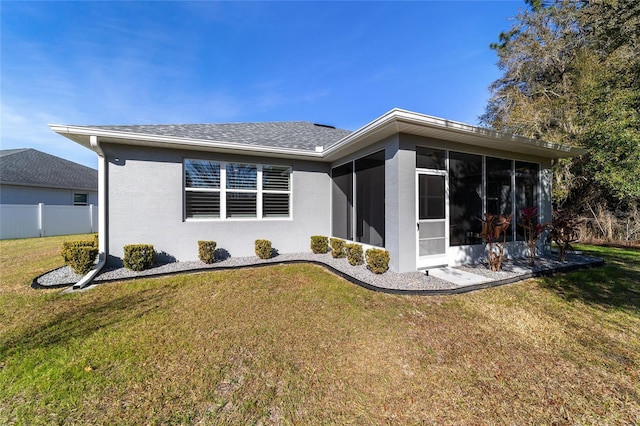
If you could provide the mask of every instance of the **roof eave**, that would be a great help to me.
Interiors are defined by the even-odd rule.
[[[54,185],[46,183],[33,183],[29,182],[9,181],[0,181],[0,185],[7,185],[16,186],[31,187],[52,189],[73,190],[92,191],[97,192],[97,183],[95,187],[84,187],[73,185]]]
[[[394,134],[404,133],[461,143],[482,148],[513,152],[539,157],[554,159],[581,155],[587,152],[582,149],[498,132],[488,129],[400,109],[393,109],[321,151],[266,146],[168,136],[135,133],[81,126],[49,125],[52,130],[94,151],[89,138],[95,135],[102,142],[133,145],[232,153],[238,154],[301,159],[332,162]]]
[[[90,142],[90,136],[97,136],[101,142],[178,149],[183,149],[251,155],[286,158],[311,159],[322,160],[322,152],[302,149],[260,146],[230,142],[205,140],[170,136],[154,135],[101,129],[91,127],[50,124],[49,126],[53,131],[95,151]]]
[[[372,140],[379,140],[397,133],[406,133],[463,143],[469,145],[499,150],[515,152],[548,158],[556,158],[571,157],[587,153],[582,149],[499,132],[458,122],[399,109],[393,109],[324,150],[324,158],[333,161],[358,149]]]

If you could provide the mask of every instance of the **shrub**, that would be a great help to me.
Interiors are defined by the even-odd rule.
[[[345,241],[341,239],[335,238],[331,238],[330,241],[331,249],[331,253],[334,259],[335,258],[341,258],[345,257],[345,253],[344,248]]]
[[[93,267],[95,259],[98,253],[98,248],[94,245],[94,241],[69,241],[63,243],[62,256],[66,264],[72,268],[75,273],[83,275],[89,272]]]
[[[388,270],[388,266],[390,259],[389,252],[382,249],[373,248],[366,251],[366,261],[368,266],[371,271],[377,274],[383,273]]]
[[[261,259],[267,259],[271,258],[273,249],[270,240],[259,239],[255,241],[255,252],[257,256]]]
[[[324,236],[311,236],[311,249],[314,254],[325,253],[328,251],[328,247],[329,241],[328,237]]]
[[[350,264],[354,266],[358,265],[362,265],[364,262],[364,257],[362,245],[354,243],[348,243],[350,244],[345,244],[344,248],[346,253],[347,259]]]
[[[98,234],[94,234],[93,239],[93,244],[98,250],[99,246]]]
[[[200,260],[205,263],[210,264],[214,263],[216,259],[215,260],[216,241],[198,241],[198,255]]]
[[[94,247],[94,240],[76,240],[74,241],[65,241],[62,246],[61,255],[63,257],[65,264],[69,265],[69,263],[75,255],[74,253],[78,247]]]
[[[153,245],[149,244],[133,244],[124,246],[124,256],[123,263],[126,268],[136,271],[140,271],[149,268],[153,265],[153,259],[155,254]]]

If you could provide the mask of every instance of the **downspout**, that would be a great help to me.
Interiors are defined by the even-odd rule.
[[[108,164],[107,159],[99,143],[98,137],[91,135],[90,142],[92,148],[98,155],[98,196],[99,200],[98,211],[98,250],[99,248],[98,262],[94,268],[89,272],[78,282],[73,287],[74,290],[82,289],[89,285],[98,274],[104,267],[106,263],[108,253],[107,228],[107,170]]]

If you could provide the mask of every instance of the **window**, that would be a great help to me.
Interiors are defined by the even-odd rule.
[[[450,169],[449,176],[450,182],[449,186],[450,192],[450,245],[455,246],[481,243],[480,233],[481,229],[482,205],[482,156],[455,152],[450,152]]]
[[[226,168],[226,218],[253,218],[257,217],[257,196],[258,192],[257,181],[257,166],[252,164],[227,163]]]
[[[290,208],[291,186],[291,168],[287,166],[272,166],[255,164],[235,163],[226,163],[204,160],[185,160],[184,164],[185,176],[185,218],[254,218],[287,218],[291,217]]]
[[[289,217],[290,193],[290,171],[289,167],[277,166],[263,166],[262,171],[262,216],[266,218],[276,217]]]
[[[75,206],[87,206],[88,204],[88,195],[85,193],[74,193],[74,197],[73,204]]]
[[[185,203],[186,217],[191,218],[220,218],[220,184],[221,180],[219,163],[205,160],[186,160],[184,168],[185,172]]]

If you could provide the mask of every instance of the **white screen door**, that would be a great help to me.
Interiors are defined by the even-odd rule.
[[[446,173],[430,173],[418,172],[417,177],[417,252],[418,256],[417,267],[422,268],[447,264],[446,253],[447,242],[446,209]]]

